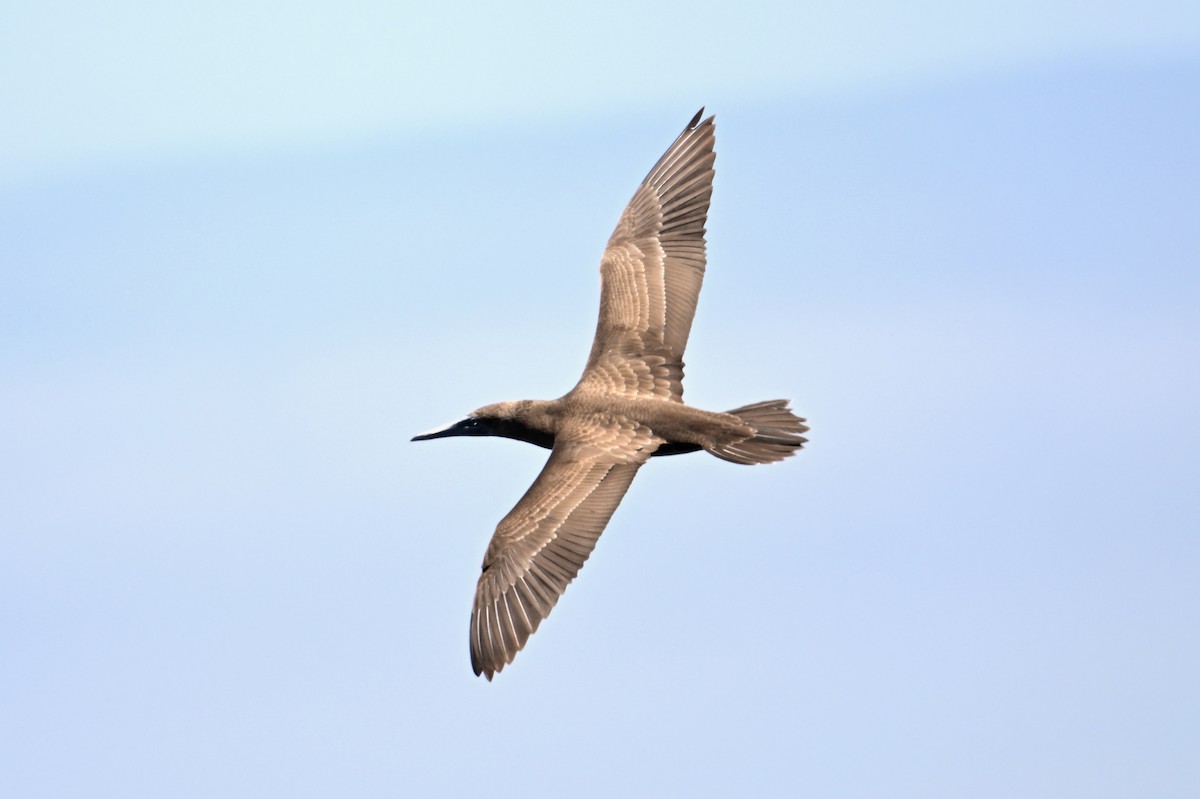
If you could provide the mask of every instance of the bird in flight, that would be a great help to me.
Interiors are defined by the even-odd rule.
[[[651,457],[703,451],[738,464],[772,463],[788,456],[804,445],[805,420],[792,414],[786,399],[758,402],[723,413],[702,410],[682,403],[683,357],[706,265],[705,225],[711,197],[715,157],[713,116],[701,120],[702,108],[644,178],[619,220],[601,259],[601,300],[595,338],[581,378],[568,393],[557,399],[508,401],[482,406],[458,421],[413,437],[413,441],[453,436],[502,436],[550,449],[549,459],[531,487],[499,524],[487,548],[471,614],[469,647],[473,671],[490,679],[510,663],[547,616],[589,556],[639,468]]]

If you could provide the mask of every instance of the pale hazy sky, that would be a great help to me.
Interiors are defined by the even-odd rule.
[[[0,35],[0,511],[0,795],[15,797],[511,796],[1194,797],[1200,794],[1200,650],[1195,621],[1200,604],[1200,314],[1200,27],[1195,3],[605,5],[602,14],[559,6],[293,5],[9,4]],[[490,400],[560,395],[579,376],[595,322],[598,254],[636,183],[700,105],[717,114],[717,175],[709,231],[709,268],[687,356],[689,402],[717,409],[785,395],[812,423],[811,446],[785,464],[744,469],[701,455],[656,460],[643,469],[580,576],[516,662],[489,684],[471,675],[467,651],[469,605],[488,536],[541,468],[545,452],[502,439],[409,443],[410,436]]]
[[[172,4],[125,0],[99,4],[19,1],[7,4],[0,40],[0,102],[10,123],[0,126],[0,180],[99,161],[170,158],[172,153],[221,148],[280,148],[449,127],[593,117],[598,110],[652,111],[667,97],[688,104],[791,94],[826,94],[874,86],[912,85],[1077,59],[1189,57],[1200,51],[1200,8],[1186,0],[1129,0],[1097,4],[1011,0],[1000,2],[813,3],[611,2],[586,6],[548,2],[493,5],[475,3],[297,2],[282,13],[277,4],[251,0]]]

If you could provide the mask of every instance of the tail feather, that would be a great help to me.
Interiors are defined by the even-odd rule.
[[[733,441],[708,449],[713,454],[728,461],[744,464],[771,463],[784,459],[802,447],[807,440],[801,434],[809,430],[804,419],[794,415],[788,406],[788,400],[772,400],[748,405],[729,411],[729,414],[739,417],[744,424],[754,429],[756,433],[751,437]]]

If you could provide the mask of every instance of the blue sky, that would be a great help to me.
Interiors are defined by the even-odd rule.
[[[1191,797],[1200,789],[1200,641],[1200,495],[1196,493],[1200,349],[1200,13],[1182,3],[1107,4],[1102,12],[1068,3],[605,7],[603,13],[524,4],[501,12],[387,6],[211,4],[190,11],[132,4],[17,6],[0,36],[0,101],[18,123],[0,127],[0,638],[0,792],[7,796],[456,796],[482,788],[500,795],[629,795]],[[515,664],[489,685],[470,674],[466,643],[468,608],[487,537],[539,470],[545,452],[507,441],[453,440],[410,445],[409,436],[490,400],[561,395],[579,375],[594,326],[599,251],[636,183],[701,103],[717,114],[717,180],[709,226],[710,264],[688,354],[688,401],[715,409],[786,395],[813,425],[810,448],[782,465],[742,469],[701,455],[657,460],[642,471],[585,570]]]
[[[1186,57],[1195,53],[1200,13],[1187,1],[1106,2],[1102,10],[1074,3],[1017,1],[968,3],[922,0],[900,4],[668,3],[613,2],[580,8],[540,2],[487,6],[472,3],[297,2],[283,15],[275,4],[258,0],[165,6],[140,0],[118,0],[98,6],[69,2],[17,2],[8,4],[0,51],[0,101],[12,123],[0,129],[0,177],[75,170],[89,164],[177,158],[181,153],[262,148],[274,152],[408,133],[540,124],[553,119],[591,120],[604,113],[649,114],[670,98],[687,105],[756,99],[769,103],[782,96],[828,95],[870,87],[918,85],[1073,59]]]

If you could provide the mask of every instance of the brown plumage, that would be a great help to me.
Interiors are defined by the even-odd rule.
[[[757,403],[722,414],[705,411],[682,404],[683,357],[705,269],[705,227],[711,194],[715,156],[713,116],[701,121],[702,109],[646,176],[623,213],[602,257],[600,312],[594,342],[582,376],[574,389],[555,401],[525,400],[483,406],[462,420],[415,437],[413,441],[459,435],[489,435],[513,438],[551,449],[549,460],[531,487],[498,526],[488,546],[469,624],[472,669],[490,679],[516,656],[582,567],[641,465],[651,457],[704,450],[737,464],[766,463],[782,460],[804,445],[805,422],[791,412],[785,399]]]

